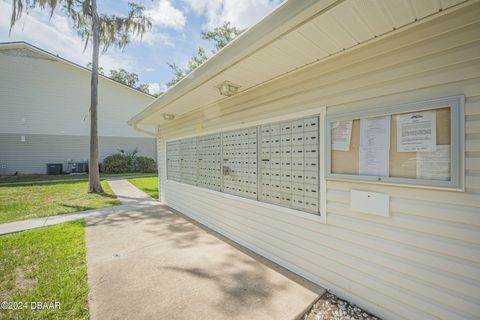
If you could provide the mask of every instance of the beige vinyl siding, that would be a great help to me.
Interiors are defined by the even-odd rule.
[[[21,174],[46,173],[46,163],[63,163],[66,170],[68,159],[81,163],[89,158],[90,104],[90,72],[44,54],[38,53],[24,44],[18,44],[20,49],[0,50],[0,175],[18,172]],[[155,139],[136,131],[127,124],[128,119],[149,104],[154,98],[101,77],[99,81],[98,125],[100,161],[106,156],[117,152],[121,149],[132,150],[138,146],[142,155],[156,158]],[[21,141],[22,135],[27,141]],[[21,56],[28,52],[28,56]]]
[[[467,7],[391,35],[285,76],[280,79],[184,116],[161,128],[158,146],[162,199],[169,205],[263,255],[386,319],[477,319],[480,311],[480,2]],[[300,215],[294,215],[283,209],[166,180],[165,163],[165,141],[195,135],[199,124],[203,125],[206,134],[221,129],[322,107],[328,107],[327,114],[419,101],[453,95],[465,95],[465,192],[343,181],[327,181],[326,207],[327,220],[325,224]],[[349,202],[352,188],[388,193],[391,197],[390,217],[381,217],[351,212]]]
[[[49,59],[14,56],[10,54],[5,54],[0,51],[0,132],[5,133],[60,135],[89,135],[90,73],[61,61],[53,61]],[[99,104],[98,109],[99,135],[103,136],[126,137],[147,137],[128,126],[127,122],[133,115],[139,112],[154,98],[100,77],[99,82]]]

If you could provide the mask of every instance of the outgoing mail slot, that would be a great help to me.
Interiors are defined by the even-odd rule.
[[[384,216],[389,216],[389,195],[382,193],[358,190],[351,190],[350,206],[352,210],[364,213],[377,215]]]

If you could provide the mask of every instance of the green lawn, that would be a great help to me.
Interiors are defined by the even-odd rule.
[[[86,260],[85,233],[85,221],[75,221],[0,237],[0,301],[27,303],[26,308],[19,310],[0,309],[0,319],[88,319],[88,290]],[[59,308],[36,310],[31,310],[32,302],[60,303]]]
[[[158,177],[156,176],[154,177],[150,177],[134,178],[128,179],[128,181],[151,196],[152,198],[157,199],[158,199]]]
[[[106,193],[104,195],[90,194],[87,192],[89,183],[85,181],[71,182],[44,183],[40,183],[28,185],[0,186],[0,223],[55,215],[92,209],[107,207],[120,204],[114,195],[106,181],[102,181],[102,185]]]
[[[70,175],[66,174],[60,175],[46,175],[37,174],[33,175],[8,176],[0,176],[0,183],[4,183],[27,182],[44,181],[53,180],[66,180],[77,179],[88,180],[88,174]],[[146,173],[140,173],[135,173],[111,174],[101,174],[101,178],[114,177],[120,177],[141,176],[151,176],[156,174]]]

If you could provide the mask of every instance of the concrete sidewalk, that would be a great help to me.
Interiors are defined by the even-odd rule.
[[[113,192],[121,202],[122,204],[143,203],[148,203],[155,200],[147,194],[136,187],[127,180],[125,179],[116,179],[112,180],[108,180],[108,184],[109,184]]]
[[[134,186],[125,179],[116,179],[107,181],[115,194],[122,203],[124,205],[103,208],[71,213],[33,219],[12,222],[8,223],[0,224],[0,235],[24,231],[36,228],[48,226],[70,221],[92,218],[107,215],[114,213],[121,213],[159,205],[161,203],[152,198],[148,195]]]
[[[107,215],[87,220],[86,238],[87,245],[88,278],[90,290],[89,306],[91,319],[123,319],[214,320],[297,319],[325,291],[228,240],[167,207],[160,206]]]
[[[103,208],[71,213],[33,219],[17,221],[8,223],[0,224],[0,235],[9,234],[42,227],[49,226],[69,221],[79,220],[93,218],[108,215],[114,213],[119,213],[128,212],[132,210],[137,210],[154,206],[160,206],[160,202],[153,201],[145,201],[141,203],[134,203],[126,205],[121,205]]]

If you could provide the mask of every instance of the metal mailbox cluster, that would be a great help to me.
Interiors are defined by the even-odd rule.
[[[309,118],[271,124],[221,133],[168,142],[167,147],[167,178],[171,180],[279,205],[313,213],[319,213],[319,127],[318,116]]]
[[[196,138],[188,138],[190,139],[180,140],[180,170],[181,168],[180,177],[181,181],[188,184],[196,185],[197,181],[197,167],[196,142]]]
[[[196,142],[195,138],[180,140],[167,143],[167,177],[168,179],[193,185],[196,185],[197,181],[197,170],[196,147]]]
[[[309,118],[261,126],[260,151],[260,200],[292,208],[315,213],[319,213],[319,187],[318,117]]]
[[[202,136],[197,138],[197,149],[198,171],[197,184],[198,186],[218,191],[221,191],[221,171],[220,167],[221,151],[221,138],[220,134],[214,134],[212,135]]]
[[[241,196],[248,198],[257,199],[257,161],[258,157],[257,152],[257,127],[227,132],[222,134],[222,148],[223,192]]]
[[[182,182],[180,174],[181,174],[181,165],[180,148],[181,140],[177,141],[167,142],[167,179],[179,182]]]

